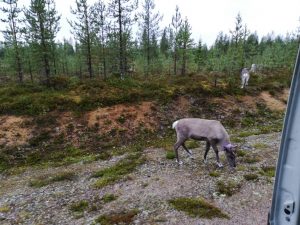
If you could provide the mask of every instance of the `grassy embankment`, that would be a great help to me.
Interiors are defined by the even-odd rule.
[[[173,132],[167,126],[158,134],[164,138],[158,138],[156,133],[150,133],[147,129],[140,132],[129,142],[127,147],[120,147],[123,143],[111,133],[100,136],[95,132],[95,128],[84,128],[81,134],[79,146],[75,146],[66,138],[66,134],[54,135],[50,128],[55,128],[56,124],[61,112],[70,111],[78,120],[82,120],[85,113],[100,107],[112,106],[123,103],[135,104],[144,101],[152,101],[159,106],[157,110],[169,124],[174,118],[168,118],[169,110],[167,106],[173,102],[180,96],[184,96],[188,98],[200,99],[201,106],[203,110],[199,113],[199,105],[195,104],[188,110],[190,115],[198,117],[204,114],[214,118],[214,112],[218,111],[218,104],[210,103],[209,98],[217,97],[232,96],[238,100],[242,96],[248,95],[255,96],[262,91],[268,91],[274,96],[288,86],[290,76],[288,72],[277,71],[272,73],[253,75],[250,82],[250,87],[244,91],[239,88],[239,79],[236,80],[236,86],[228,85],[225,77],[219,78],[216,87],[213,79],[208,75],[195,75],[183,77],[154,77],[147,79],[132,78],[123,80],[112,78],[105,81],[96,79],[81,81],[72,78],[57,78],[53,79],[51,88],[35,84],[26,84],[22,85],[8,84],[0,86],[0,115],[30,116],[32,120],[21,125],[25,127],[35,127],[36,131],[34,135],[26,146],[4,147],[0,149],[0,171],[4,171],[10,168],[39,165],[50,166],[59,166],[80,161],[87,162],[102,159],[107,159],[115,155],[130,151],[138,146],[146,147],[152,145],[163,147],[170,151],[174,139]],[[243,132],[232,132],[234,141],[241,142],[245,136],[281,130],[282,114],[271,112],[263,104],[257,103],[257,112],[245,112],[238,110],[231,113],[235,115],[234,119],[230,117],[225,119],[225,126],[233,128],[239,126]],[[75,129],[71,126],[66,128],[71,132]],[[147,140],[152,140],[148,145]],[[166,157],[172,158],[172,154]]]

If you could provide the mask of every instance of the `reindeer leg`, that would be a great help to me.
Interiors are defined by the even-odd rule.
[[[204,162],[206,165],[207,162],[207,158],[206,160],[208,152],[211,146],[210,142],[208,141],[206,141],[206,148],[204,156]]]
[[[221,168],[223,167],[222,163],[220,163],[219,154],[218,155],[219,152],[217,146],[215,142],[212,143],[212,147],[214,150],[216,155],[217,165],[220,169]]]
[[[192,155],[192,151],[188,149],[185,145],[185,143],[183,143],[182,146],[184,149],[188,154],[191,159],[195,159],[194,158]]]
[[[178,149],[184,142],[183,142],[179,140],[175,143],[174,148],[174,150],[176,158],[176,162],[180,165],[184,164],[183,163],[183,162],[179,160]]]

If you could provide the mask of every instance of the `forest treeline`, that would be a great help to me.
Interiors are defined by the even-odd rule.
[[[129,76],[150,76],[157,75],[161,76],[174,75],[182,76],[189,74],[215,71],[224,73],[229,77],[236,77],[242,67],[250,67],[253,63],[266,70],[281,68],[292,69],[295,61],[299,43],[299,30],[282,36],[277,36],[272,33],[259,39],[258,34],[249,30],[239,14],[234,19],[233,28],[228,33],[221,31],[212,46],[208,46],[200,40],[192,40],[192,28],[187,17],[181,14],[178,5],[174,10],[174,14],[168,27],[161,27],[162,15],[156,10],[154,0],[112,0],[106,1],[100,0],[92,5],[88,4],[87,0],[74,0],[77,6],[72,8],[73,20],[67,20],[72,29],[72,39],[57,41],[56,36],[60,29],[61,15],[57,12],[54,0],[31,0],[29,7],[20,7],[17,0],[3,0],[1,4],[1,20],[4,25],[2,31],[5,40],[0,44],[0,76],[1,82],[13,80],[17,82],[38,81],[50,86],[51,77],[60,76],[77,77],[81,79],[94,78],[107,78],[113,76],[123,79]]]

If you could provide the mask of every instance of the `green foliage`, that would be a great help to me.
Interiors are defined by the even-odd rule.
[[[176,156],[174,152],[175,151],[166,151],[166,158],[171,160],[176,158]]]
[[[199,146],[199,145],[198,141],[192,140],[188,140],[185,144],[188,149],[192,149],[200,147]]]
[[[259,149],[265,149],[269,146],[267,144],[263,143],[255,143],[253,146],[254,148]]]
[[[50,184],[56,182],[67,181],[71,181],[75,179],[75,177],[76,177],[74,172],[61,172],[63,173],[59,173],[52,176],[47,175],[39,177],[35,179],[33,179],[29,182],[29,186],[33,187],[37,187],[37,188],[49,185]]]
[[[116,213],[106,214],[103,215],[98,217],[95,221],[96,224],[100,223],[101,225],[105,225],[124,224],[132,224],[134,218],[139,212],[139,210],[133,209],[133,210],[117,212]]]
[[[26,19],[27,25],[26,29],[28,37],[32,50],[34,49],[35,55],[35,63],[44,69],[45,78],[43,78],[48,87],[50,85],[50,81],[51,69],[56,70],[51,65],[55,57],[54,46],[55,41],[54,40],[56,35],[59,30],[59,21],[61,17],[56,10],[55,6],[55,2],[53,0],[45,1],[34,0],[30,2],[30,6],[24,10],[24,12]]]
[[[235,95],[239,93],[240,87],[231,87],[224,85],[217,87],[213,87],[214,84],[210,81],[210,77],[203,75],[189,75],[191,76],[171,77],[149,77],[148,79],[134,78],[129,78],[122,80],[115,78],[109,78],[104,81],[100,79],[94,79],[82,81],[73,81],[73,79],[64,77],[54,77],[50,79],[50,83],[54,87],[47,87],[35,84],[15,85],[5,85],[0,86],[0,114],[31,115],[42,115],[52,111],[65,111],[84,112],[100,107],[110,106],[122,103],[134,103],[147,100],[152,100],[164,105],[175,99],[180,95],[193,95],[199,97],[203,96],[216,97],[227,95]],[[253,124],[261,124],[262,121],[257,120],[257,114],[271,118],[279,118],[283,115],[277,115],[267,110],[265,106],[258,104],[259,109],[258,113],[246,113],[245,117],[242,121],[242,125],[246,127],[253,126]],[[205,101],[208,110],[214,111],[217,106],[209,101]],[[197,115],[200,107],[194,107],[195,112],[193,114]],[[233,118],[233,126],[235,121]],[[267,83],[267,80],[262,83]]]
[[[212,177],[219,177],[221,175],[219,171],[212,171],[208,174]]]
[[[0,213],[7,213],[11,210],[9,206],[5,205],[1,206],[0,207]]]
[[[127,175],[134,171],[136,168],[145,162],[145,160],[141,155],[140,153],[136,153],[128,156],[124,159],[120,161],[115,165],[111,167],[104,169],[94,173],[92,177],[100,178],[95,182],[94,187],[98,188],[102,188],[103,187],[114,183],[121,179],[123,179],[125,175]]]
[[[117,120],[120,124],[124,124],[126,121],[126,116],[122,114],[117,118]]]
[[[102,200],[104,203],[108,203],[113,201],[117,199],[119,197],[113,194],[106,194],[102,197]]]
[[[275,177],[276,168],[273,166],[264,166],[266,167],[262,167],[260,172],[259,173],[264,176],[269,177]]]
[[[175,209],[186,212],[189,215],[193,217],[197,217],[210,219],[215,218],[222,218],[229,219],[229,216],[221,211],[220,209],[209,203],[204,200],[205,199],[199,198],[194,199],[192,198],[187,198],[181,197],[183,198],[178,198],[170,200],[169,199],[169,204],[171,204]]]
[[[244,179],[248,181],[250,181],[254,180],[254,181],[258,180],[258,175],[253,173],[249,173],[251,174],[247,174],[243,175]]]
[[[256,163],[261,161],[260,157],[256,155],[252,155],[248,154],[247,155],[243,157],[243,161],[250,164]]]
[[[88,201],[84,200],[80,200],[79,202],[74,202],[76,203],[71,204],[70,209],[71,211],[76,212],[83,212],[87,209],[89,205]]]
[[[216,189],[220,194],[224,194],[228,196],[232,196],[234,193],[238,192],[242,185],[239,183],[238,182],[229,180],[230,181],[223,181],[221,180],[217,182],[217,186]]]
[[[236,150],[236,155],[239,157],[244,157],[247,153],[247,152],[242,150],[238,150],[237,152]]]

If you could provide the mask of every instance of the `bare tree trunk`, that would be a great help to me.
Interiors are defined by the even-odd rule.
[[[42,54],[44,65],[45,74],[46,78],[46,85],[49,86],[50,86],[50,67],[49,58],[47,54],[48,54],[48,50],[45,42],[44,29],[44,24],[42,22],[43,20],[39,14],[40,28],[41,41],[42,51],[43,51]]]
[[[107,78],[107,74],[106,61],[105,47],[104,42],[104,29],[102,25],[102,44],[101,42],[102,48],[102,58],[103,70],[103,74],[105,80]]]
[[[16,27],[15,21],[12,17],[12,25],[13,39],[15,54],[17,67],[17,71],[20,84],[21,83],[23,83],[23,71],[22,64],[21,60],[20,51],[17,40]],[[10,3],[11,11],[13,11],[12,6]]]
[[[185,42],[183,48],[183,57],[182,61],[183,59],[182,65],[182,69],[181,74],[182,76],[186,75],[186,64],[187,60],[186,53],[187,48],[186,50],[187,47]]]
[[[175,45],[174,56],[174,75],[177,75],[177,50]]]
[[[85,21],[87,37],[87,59],[88,67],[89,77],[91,78],[93,77],[92,66],[91,48],[91,46],[90,33],[88,21],[86,17]],[[85,14],[88,15],[87,11]],[[86,8],[85,9],[86,11]]]
[[[122,21],[122,15],[121,2],[122,1],[118,0],[118,14],[119,32],[119,51],[120,63],[120,75],[121,79],[124,79],[125,75],[124,60],[124,47],[123,38]]]

